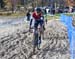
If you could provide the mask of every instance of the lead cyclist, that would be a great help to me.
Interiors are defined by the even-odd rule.
[[[43,14],[41,8],[37,8],[32,14],[32,17],[30,21],[29,31],[31,31],[32,28],[34,28],[34,37],[35,35],[35,34],[38,29],[38,26],[39,24],[42,29],[42,26],[45,31],[45,23]],[[36,39],[34,39],[34,46],[33,50],[35,51],[36,46],[39,51],[38,44],[38,36],[36,41]],[[41,35],[40,33],[39,39],[41,39],[40,35],[41,37]],[[42,33],[43,31],[44,30],[41,31]],[[41,45],[41,40],[40,43]],[[32,25],[33,23],[33,27]],[[44,34],[45,33],[43,33],[43,34]]]

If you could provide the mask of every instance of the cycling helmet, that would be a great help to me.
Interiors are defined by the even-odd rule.
[[[42,11],[41,8],[37,8],[36,10],[38,13]]]

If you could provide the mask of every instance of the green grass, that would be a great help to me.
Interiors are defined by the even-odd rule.
[[[74,15],[75,17],[75,14],[64,14],[68,16],[73,16]]]
[[[75,17],[75,13],[63,13],[68,16],[73,16],[74,15]]]
[[[60,14],[56,14],[53,16],[47,15],[47,17],[44,17],[48,19],[46,20],[52,20],[59,19],[60,18]],[[64,13],[64,15],[71,16],[75,16],[75,13]]]
[[[56,14],[54,15],[59,17],[60,15],[61,14]]]
[[[50,20],[52,20],[55,19],[53,20],[58,19],[60,18],[60,14],[55,14],[54,16],[50,16],[50,15],[45,16],[45,19]]]
[[[25,13],[4,13],[0,12],[0,16],[11,17],[16,17],[25,16]]]

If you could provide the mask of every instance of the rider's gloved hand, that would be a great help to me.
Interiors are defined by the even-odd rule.
[[[31,32],[31,25],[29,28],[29,32]]]
[[[32,31],[32,27],[30,27],[29,30],[30,33],[34,32]]]

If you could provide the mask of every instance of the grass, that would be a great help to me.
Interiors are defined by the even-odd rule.
[[[2,13],[2,15],[0,15],[0,16],[7,17],[14,17],[12,18],[16,17],[20,17],[25,16],[25,13],[21,12],[23,13]],[[45,19],[50,20],[54,20],[52,19],[56,20],[54,19],[59,19],[60,15],[61,14],[56,14],[52,16],[49,15],[45,16]],[[0,14],[1,14],[1,13],[0,12]]]
[[[60,14],[56,14],[53,16],[47,15],[47,19],[50,20],[52,20],[55,19],[53,20],[58,19],[60,18]],[[70,16],[75,16],[75,13],[64,13],[65,15]],[[46,18],[46,17],[45,16],[45,18]]]
[[[71,16],[75,16],[75,12],[71,13],[64,13],[64,15]]]
[[[52,16],[49,15],[45,16],[45,19],[49,20],[53,20],[58,19],[60,18],[60,14],[56,14]]]
[[[75,17],[75,14],[64,14],[68,16],[73,16],[74,15]]]
[[[10,15],[12,16],[25,16],[25,13],[21,12],[23,13],[14,13]]]
[[[25,13],[21,12],[23,13],[12,13],[4,12],[0,12],[0,16],[11,17],[18,17],[25,16]]]

